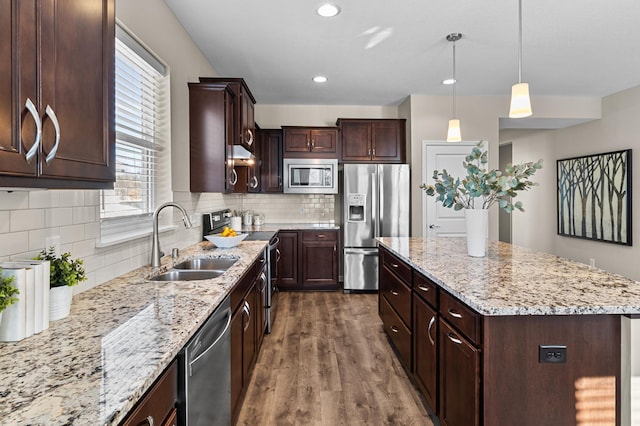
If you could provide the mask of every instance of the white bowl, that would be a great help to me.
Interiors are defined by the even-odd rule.
[[[233,237],[224,237],[220,234],[208,235],[205,236],[206,239],[211,242],[215,245],[220,248],[230,248],[236,246],[248,236],[248,233],[240,233]]]

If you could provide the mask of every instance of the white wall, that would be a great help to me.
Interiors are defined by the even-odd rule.
[[[640,149],[640,119],[640,86],[607,97],[602,99],[602,119],[560,130],[502,134],[503,140],[509,139],[513,140],[513,155],[514,161],[532,160],[543,157],[546,166],[535,177],[541,184],[521,197],[527,213],[514,215],[513,232],[515,244],[543,250],[587,264],[591,258],[595,259],[597,267],[629,277],[640,281],[640,269],[637,263],[640,256],[638,223],[640,223],[640,213],[635,202],[632,208],[632,223],[636,225],[632,238],[635,243],[632,247],[560,236],[557,235],[556,220],[556,160],[578,156],[601,153],[631,148],[635,150]],[[640,177],[640,172],[637,167],[632,172],[632,188],[637,187]]]

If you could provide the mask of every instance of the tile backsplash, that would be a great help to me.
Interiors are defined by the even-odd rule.
[[[73,258],[83,259],[88,280],[75,287],[74,292],[79,293],[149,263],[150,259],[151,237],[147,236],[108,247],[95,247],[100,240],[99,199],[100,190],[57,190],[9,191],[0,189],[0,261],[34,256],[45,247],[45,238],[60,235],[62,252],[70,251]],[[265,214],[266,223],[324,223],[334,221],[336,197],[332,195],[309,194],[206,194],[183,192],[174,192],[173,199],[185,207],[199,226],[202,213],[224,208],[247,210]],[[201,240],[201,226],[188,230],[184,228],[179,216],[174,213],[173,218],[178,230],[161,233],[161,245],[167,253],[171,247],[183,248]]]

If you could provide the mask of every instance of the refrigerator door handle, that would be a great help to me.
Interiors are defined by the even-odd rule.
[[[345,255],[350,254],[361,254],[366,256],[367,255],[376,255],[377,257],[378,252],[378,248],[346,248],[345,247],[344,252]]]
[[[379,223],[380,220],[379,215],[378,195],[377,178],[377,174],[374,173],[370,175],[371,181],[372,214],[371,212],[372,219],[373,239],[377,238],[380,234]]]

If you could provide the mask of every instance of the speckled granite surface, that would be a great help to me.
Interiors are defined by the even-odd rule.
[[[200,256],[221,257],[237,257],[238,261],[222,276],[210,280],[182,282],[153,282],[145,279],[160,272],[146,266],[74,297],[70,316],[65,319],[53,322],[48,330],[17,343],[0,343],[0,425],[89,425],[118,424],[213,311],[264,249],[266,241],[245,241],[233,249],[216,249],[208,242],[199,243],[182,251],[178,261]],[[164,258],[160,270],[171,269],[171,256]]]
[[[640,314],[640,282],[601,270],[591,268],[587,265],[556,256],[500,242],[488,242],[487,257],[475,258],[467,255],[465,238],[440,237],[436,238],[379,238],[380,243],[476,311],[485,315],[560,315],[591,314]]]

